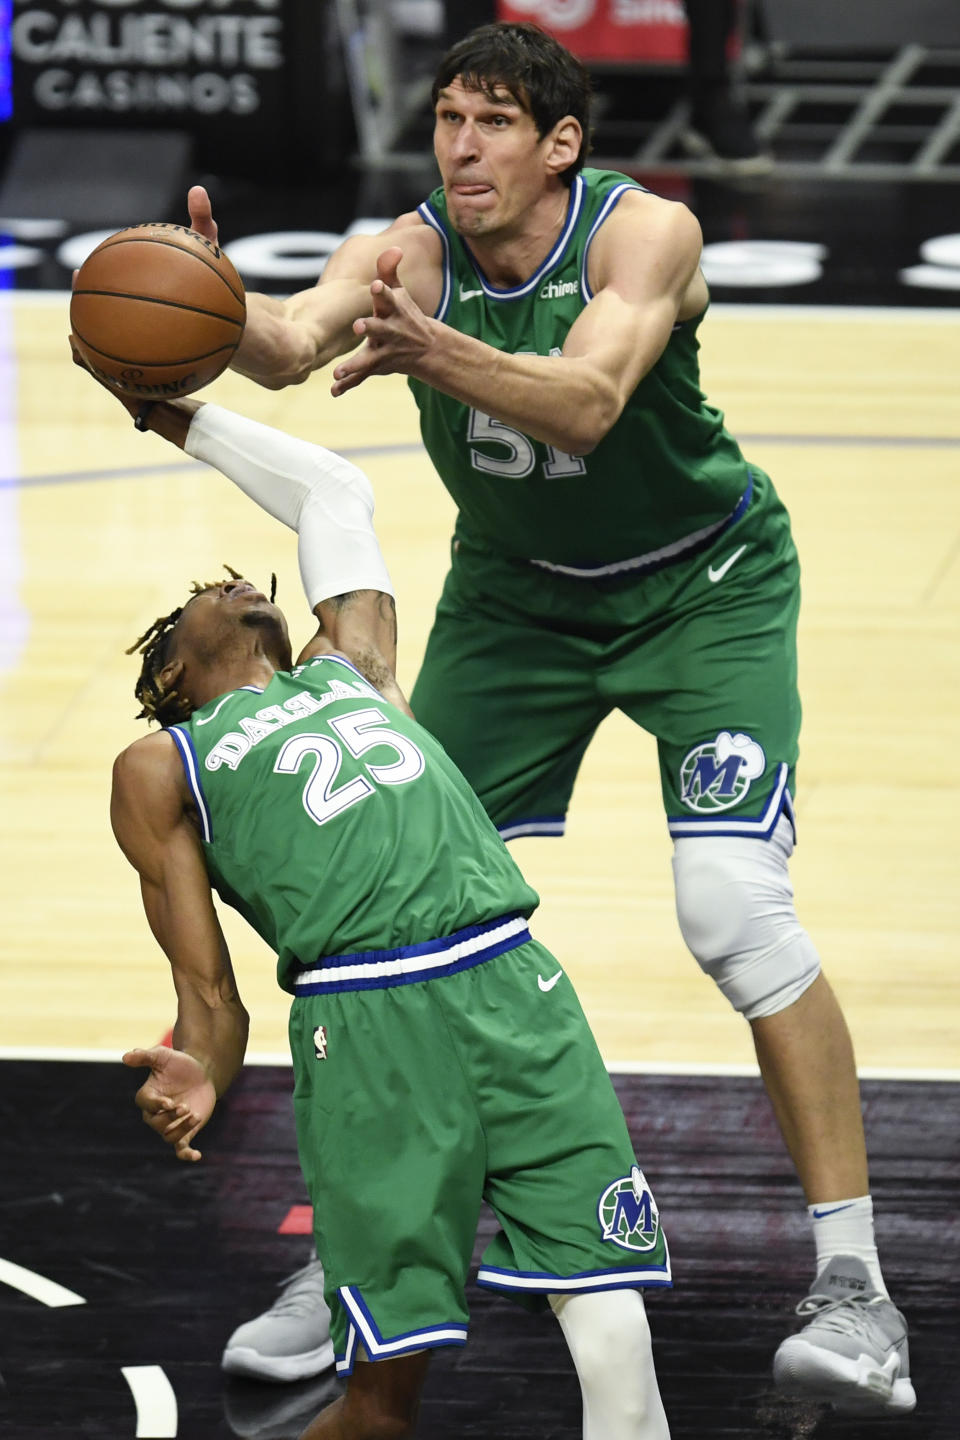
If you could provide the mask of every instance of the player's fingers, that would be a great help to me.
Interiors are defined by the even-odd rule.
[[[153,1047],[149,1049],[135,1048],[125,1052],[122,1058],[122,1063],[132,1068],[141,1068],[145,1067],[156,1068],[163,1063],[164,1058],[168,1051],[163,1047]]]
[[[331,396],[338,397],[361,384],[366,377],[366,374],[348,374],[337,380],[331,387]]]
[[[393,339],[388,322],[391,317],[384,308],[383,312],[360,318],[353,323],[352,329],[356,337],[367,340],[366,353],[373,347],[382,347]],[[335,374],[344,374],[357,357],[353,356],[349,360],[342,362]]]
[[[377,271],[378,277],[383,283],[391,288],[399,288],[401,283],[398,277],[398,267],[403,257],[402,248],[394,246],[381,253],[377,260]]]
[[[208,193],[203,186],[198,185],[190,188],[187,196],[188,211],[192,228],[210,240],[216,243],[218,236],[218,227],[212,216],[212,207]]]
[[[164,1139],[171,1143],[175,1140],[182,1138],[185,1131],[196,1124],[196,1120],[190,1111],[188,1107],[180,1105],[158,1117],[158,1128]]]
[[[371,287],[373,316],[382,319],[388,319],[398,313],[398,307],[395,296],[395,292],[387,283],[377,280]]]
[[[167,1098],[141,1091],[136,1098],[137,1104],[141,1111],[146,1122],[159,1130],[165,1128],[175,1116],[176,1110],[174,1103]]]
[[[176,1143],[175,1148],[178,1159],[194,1161],[201,1159],[201,1152],[193,1147],[192,1141],[202,1127],[199,1122],[195,1122],[186,1133]]]

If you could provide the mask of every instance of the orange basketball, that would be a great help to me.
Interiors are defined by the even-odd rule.
[[[186,227],[164,223],[146,223],[123,229],[102,242],[86,259],[77,275],[70,306],[70,325],[79,350],[93,371],[119,394],[147,399],[174,398],[190,394],[209,384],[227,367],[242,337],[246,315],[244,286],[235,269],[219,246]]]

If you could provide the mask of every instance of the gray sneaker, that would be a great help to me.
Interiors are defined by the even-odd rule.
[[[890,1300],[872,1286],[865,1264],[853,1256],[834,1256],[817,1277],[810,1292],[796,1307],[798,1316],[809,1317],[807,1325],[780,1345],[772,1362],[775,1381],[784,1393],[812,1400],[823,1400],[848,1413],[896,1416],[913,1410],[917,1400],[910,1379],[906,1320]]]
[[[323,1296],[324,1275],[320,1260],[313,1260],[284,1282],[281,1295],[270,1309],[238,1327],[228,1340],[221,1361],[223,1370],[234,1375],[277,1382],[302,1380],[319,1374],[333,1364],[334,1352],[330,1336],[330,1313]]]

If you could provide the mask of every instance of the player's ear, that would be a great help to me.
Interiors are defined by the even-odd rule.
[[[546,156],[548,169],[554,174],[559,174],[575,163],[579,154],[583,138],[583,131],[580,122],[571,114],[560,119],[549,134]]]
[[[167,662],[158,673],[157,679],[164,693],[176,688],[183,675],[185,667],[182,658],[176,657]]]

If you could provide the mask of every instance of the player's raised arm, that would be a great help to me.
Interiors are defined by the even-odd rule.
[[[440,298],[440,242],[414,211],[400,217],[380,235],[355,235],[344,241],[329,261],[318,284],[284,299],[247,292],[247,317],[242,341],[230,365],[233,369],[271,390],[304,382],[312,372],[360,343],[352,328],[357,319],[371,312],[370,284],[376,275],[377,257],[384,247],[403,238],[407,253],[402,277],[422,305],[433,311]],[[215,241],[218,231],[206,190],[196,185],[187,194],[191,227]]]
[[[187,812],[183,770],[172,739],[164,732],[135,741],[115,761],[111,802],[111,822],[118,844],[139,875],[144,908],[151,930],[170,962],[178,1003],[173,1050],[130,1051],[126,1064],[151,1066],[151,1074],[136,1099],[145,1120],[185,1161],[201,1158],[191,1143],[242,1066],[248,1031],[248,1016],[238,993],[227,947],[215,911],[199,838]]]
[[[183,446],[189,453],[220,470],[260,506],[297,533],[300,573],[307,601],[318,622],[318,631],[303,649],[298,659],[335,651],[346,655],[387,698],[409,713],[409,707],[395,679],[397,630],[392,582],[373,527],[374,495],[364,471],[333,451],[290,436],[218,406],[205,405],[194,415]]]
[[[190,397],[144,405],[125,398],[98,381],[137,421],[139,428],[151,431],[220,471],[272,516],[297,533],[299,563],[304,590],[319,627],[298,658],[336,651],[347,656],[388,699],[409,714],[409,706],[395,679],[397,627],[392,583],[373,526],[374,496],[368,479],[358,467],[331,451],[229,411]],[[86,369],[82,359],[74,352],[75,363]]]

